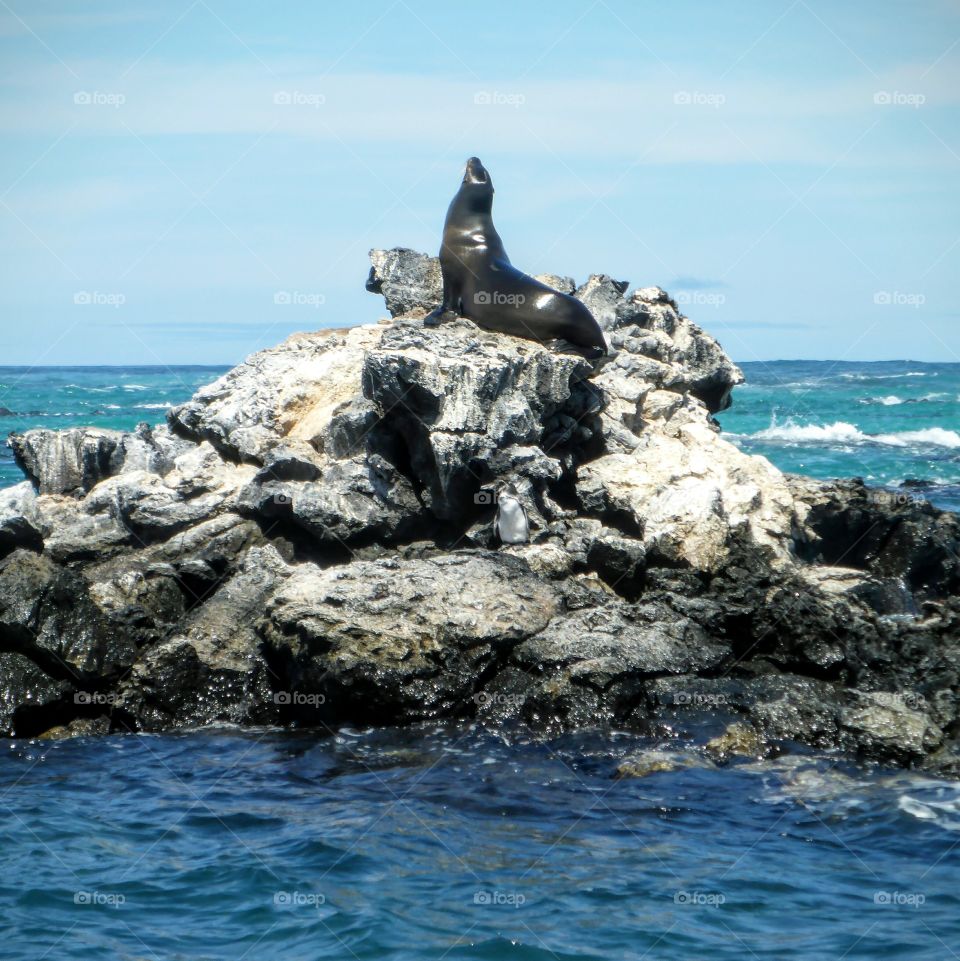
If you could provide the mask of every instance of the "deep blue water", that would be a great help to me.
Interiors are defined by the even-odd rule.
[[[323,733],[204,731],[175,735],[0,743],[0,852],[0,959],[231,959],[452,959],[761,959],[942,961],[960,954],[960,785],[809,757],[664,773],[637,780],[612,778],[619,759],[647,743],[624,733],[591,733],[544,743],[462,727]],[[778,363],[744,365],[748,380],[720,421],[734,442],[788,469],[823,476],[861,475],[874,483],[896,485],[909,477],[934,483],[921,493],[946,506],[960,507],[960,365]],[[121,428],[162,420],[163,411],[221,373],[221,367],[0,369],[0,430],[92,424]],[[5,449],[0,460],[0,484],[17,483],[20,473]]]
[[[960,943],[960,893],[957,888],[960,785],[794,757],[711,770],[695,769],[637,779],[613,779],[618,759],[645,742],[622,733],[580,735],[540,745],[470,728],[426,727],[403,731],[339,731],[335,736],[225,731],[8,744],[0,761],[4,871],[0,875],[4,959],[321,959],[703,959],[891,959],[945,961]]]

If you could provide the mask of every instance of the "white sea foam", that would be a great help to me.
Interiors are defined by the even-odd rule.
[[[937,816],[936,812],[927,805],[907,795],[904,795],[899,798],[898,807],[907,813],[921,820],[935,820]]]
[[[933,427],[912,431],[903,431],[890,434],[883,434],[869,437],[872,442],[894,446],[906,446],[910,445],[921,446],[937,446],[951,448],[960,448],[960,434],[954,431],[938,427]]]
[[[134,405],[134,409],[145,409],[154,410],[169,409],[173,407],[174,405],[170,403],[146,403]]]
[[[908,398],[904,399],[892,394],[884,396],[878,396],[866,398],[859,398],[858,403],[869,405],[873,405],[894,406],[904,404],[927,403],[934,403],[939,402],[951,396],[944,392],[931,392],[917,398]]]
[[[902,373],[880,374],[844,373],[839,375],[840,379],[852,381],[866,381],[898,379],[917,377],[937,376],[937,372],[906,372]]]
[[[781,425],[772,422],[770,427],[750,435],[754,439],[787,443],[810,443],[860,445],[872,444],[891,447],[928,446],[960,448],[960,433],[940,427],[932,427],[915,430],[872,435],[865,433],[852,424],[840,421],[827,425],[798,425],[790,419]]]
[[[928,778],[915,778],[908,783],[909,793],[903,793],[898,798],[898,809],[920,820],[933,822],[939,827],[952,831],[960,830],[960,785]]]

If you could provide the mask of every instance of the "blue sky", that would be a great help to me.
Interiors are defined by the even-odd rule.
[[[960,6],[932,0],[912,4],[791,0],[743,3],[582,0],[544,4],[386,0],[351,4],[206,0],[144,3],[0,0],[0,225],[0,364],[233,363],[297,330],[371,322],[384,314],[382,300],[363,291],[370,247],[407,246],[436,253],[444,214],[467,155],[480,155],[496,183],[495,220],[514,264],[531,273],[607,273],[636,285],[661,284],[679,299],[689,317],[716,334],[735,360],[803,358],[959,360],[960,172]]]

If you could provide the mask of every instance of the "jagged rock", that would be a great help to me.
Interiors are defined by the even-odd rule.
[[[0,562],[0,637],[5,647],[27,656],[52,677],[80,683],[110,675],[132,662],[136,649],[136,631],[123,630],[120,622],[109,617],[91,595],[89,583],[83,575],[58,565],[43,555],[19,549]]]
[[[437,518],[448,519],[470,511],[482,486],[496,481],[495,468],[506,479],[527,475],[543,481],[547,457],[530,458],[531,446],[558,452],[569,439],[549,429],[561,414],[576,420],[589,436],[589,424],[582,397],[573,389],[593,372],[590,364],[575,355],[553,353],[542,345],[481,330],[463,319],[435,330],[415,323],[398,323],[386,329],[377,351],[368,353],[363,375],[365,394],[381,416],[377,431],[396,437],[405,448],[401,455],[428,508]],[[560,474],[559,464],[547,465],[546,478]]]
[[[296,567],[268,604],[265,637],[270,646],[290,659],[293,687],[302,693],[323,695],[325,708],[359,720],[395,721],[469,712],[480,678],[508,654],[516,643],[543,629],[561,606],[558,589],[537,577],[521,561],[504,555],[466,552],[420,560],[355,561],[342,567],[323,570],[312,567]]]
[[[259,465],[268,464],[270,452],[284,442],[298,441],[318,448],[333,416],[359,395],[358,375],[363,363],[365,351],[379,342],[383,329],[366,326],[345,331],[327,330],[309,334],[295,334],[273,349],[258,352],[208,386],[200,389],[190,401],[171,410],[167,418],[174,432],[197,441],[207,440],[226,457]]]
[[[111,463],[122,435],[120,431],[91,428],[73,428],[61,431],[38,429],[11,435],[9,442],[18,464],[43,494],[71,494],[89,491],[98,481],[111,473]]]
[[[691,756],[769,753],[799,743],[960,775],[960,534],[956,516],[879,494],[856,481],[825,483],[787,476],[724,441],[712,417],[741,375],[715,342],[681,315],[666,292],[595,275],[579,288],[563,277],[548,282],[585,300],[605,329],[613,355],[595,364],[535,342],[486,331],[463,319],[428,329],[419,317],[440,298],[436,260],[396,249],[373,253],[370,286],[384,294],[393,320],[354,329],[300,334],[254,356],[170,412],[167,425],[130,431],[29,431],[10,440],[30,480],[0,493],[0,733],[52,737],[106,730],[161,730],[201,724],[365,724],[453,716],[493,725],[523,723],[543,732],[610,724],[692,742]],[[508,483],[528,516],[530,542],[502,547],[493,530],[496,496]]]
[[[686,424],[675,437],[648,432],[632,453],[612,453],[579,467],[576,487],[583,510],[613,519],[626,515],[634,529],[641,532],[645,550],[667,564],[685,564],[702,571],[714,571],[725,562],[733,533],[746,526],[756,544],[770,548],[777,560],[789,562],[793,549],[792,535],[798,520],[792,495],[781,474],[763,458],[745,456],[703,424]]]
[[[30,735],[34,733],[31,724],[31,715],[41,715],[62,700],[69,688],[66,682],[52,678],[45,673],[29,658],[20,654],[0,650],[0,731],[10,735]]]
[[[36,505],[36,497],[33,486],[30,482],[26,481],[12,487],[0,490],[0,558],[22,545],[39,550],[42,546],[41,526]]]
[[[442,295],[442,279],[438,258],[419,253],[406,248],[395,248],[389,251],[379,250],[370,250],[371,267],[366,285],[367,291],[383,295],[390,316],[395,317],[417,312],[424,314],[429,312],[440,303]]]
[[[173,726],[195,726],[216,721],[227,721],[240,724],[276,722],[280,717],[280,701],[273,697],[275,680],[264,655],[257,628],[264,605],[290,570],[273,546],[250,548],[236,572],[184,619],[177,633],[144,651],[133,666],[128,680],[121,685],[123,698],[118,705],[149,730],[163,730]]]
[[[892,496],[886,491],[869,488],[859,479],[823,483],[795,475],[785,475],[796,501],[805,506],[809,534],[800,547],[805,560],[831,565],[842,564],[884,578],[901,579],[909,591],[918,598],[954,596],[960,593],[960,552],[956,549],[960,536],[960,519],[957,514],[938,511],[927,503]]]

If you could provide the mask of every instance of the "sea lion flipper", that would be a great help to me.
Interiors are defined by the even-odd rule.
[[[424,326],[435,327],[439,326],[444,322],[456,320],[459,316],[457,312],[448,308],[441,304],[423,319]]]
[[[551,349],[561,353],[573,353],[583,357],[588,360],[597,360],[609,356],[608,349],[597,346],[586,346],[576,344],[564,338],[561,337],[557,338],[553,338],[545,342],[547,346]]]
[[[460,291],[460,285],[455,282],[444,269],[443,274],[443,294],[441,304],[423,319],[425,326],[433,327],[438,326],[446,320],[453,320],[461,316],[460,305],[461,296]]]

